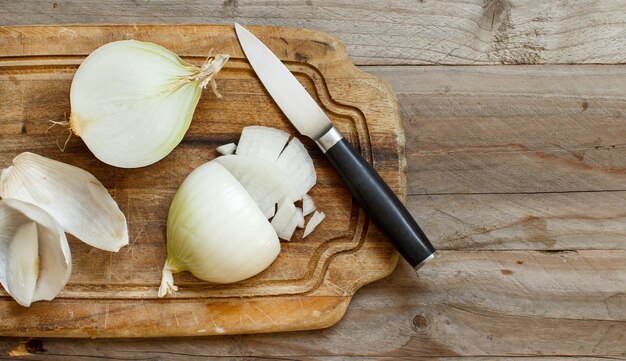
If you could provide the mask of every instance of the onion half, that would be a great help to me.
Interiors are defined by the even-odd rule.
[[[203,88],[210,84],[215,89],[214,77],[228,59],[228,55],[219,55],[210,59],[200,68],[184,61],[168,49],[152,43],[133,40],[110,42],[93,51],[82,63],[73,78],[70,94],[71,109],[70,126],[74,134],[80,137],[97,158],[108,164],[124,168],[135,168],[152,164],[169,154],[181,141],[189,126]]]

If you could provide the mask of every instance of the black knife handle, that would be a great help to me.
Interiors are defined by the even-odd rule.
[[[398,252],[416,269],[435,255],[435,249],[424,233],[406,208],[380,176],[349,143],[345,138],[342,138],[325,151],[326,156],[337,171],[357,201],[369,216],[389,238]]]

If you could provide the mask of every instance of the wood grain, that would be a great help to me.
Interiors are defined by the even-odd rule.
[[[482,67],[406,67],[363,68],[390,81],[397,94],[406,126],[406,149],[409,166],[409,194],[433,194],[570,192],[626,190],[626,107],[626,66],[591,66],[516,66]]]
[[[495,250],[537,250],[626,249],[626,192],[570,192],[566,193],[435,195],[408,196],[408,208],[417,219],[439,249],[470,250],[482,249]]]
[[[234,0],[122,1],[111,2],[68,0],[28,1],[14,7],[11,0],[0,0],[0,25],[37,24],[104,23],[231,23],[235,21],[247,24],[300,27],[306,27],[336,34],[346,45],[353,61],[360,65],[423,64],[517,64],[624,63],[626,59],[626,20],[623,15],[625,4],[623,0],[607,1],[582,0],[576,1],[544,1],[522,0],[420,1],[406,0],[357,2],[347,1],[308,1],[268,2]]]
[[[156,297],[165,255],[165,224],[170,202],[178,186],[192,169],[216,157],[215,146],[236,140],[243,127],[254,124],[268,125],[296,133],[262,86],[243,57],[232,26],[151,26],[0,27],[0,108],[7,110],[0,114],[0,163],[6,165],[20,152],[28,150],[78,166],[91,172],[109,189],[128,219],[131,244],[116,254],[96,250],[71,238],[74,272],[69,283],[53,302],[41,302],[28,309],[20,308],[3,292],[0,301],[0,334],[77,337],[144,337],[279,331],[328,327],[340,319],[355,291],[365,284],[389,274],[395,267],[397,256],[390,245],[356,205],[328,162],[311,141],[305,141],[311,152],[318,172],[318,186],[311,194],[319,209],[327,214],[323,227],[305,240],[301,240],[302,230],[296,232],[293,242],[284,242],[278,260],[258,276],[234,284],[210,285],[186,273],[175,276],[180,291],[164,300]],[[68,130],[61,128],[49,133],[49,121],[62,118],[69,110],[69,93],[72,77],[83,58],[102,43],[129,38],[159,42],[190,62],[202,63],[210,43],[215,52],[231,54],[231,59],[219,75],[218,86],[224,99],[204,95],[196,109],[193,122],[182,143],[165,160],[141,169],[116,169],[98,161],[79,138],[73,137],[63,153],[58,149],[56,140],[65,138]],[[383,81],[354,68],[337,39],[322,33],[304,30],[253,27],[252,31],[272,46],[324,108],[338,128],[353,142],[396,191],[403,197],[406,189],[402,131],[395,97]]]
[[[398,97],[407,135],[409,207],[439,247],[447,250],[418,280],[404,263],[388,278],[360,289],[342,321],[326,330],[271,334],[192,338],[96,340],[42,339],[46,352],[29,358],[87,360],[94,358],[180,360],[196,359],[425,360],[626,360],[624,308],[625,272],[624,179],[612,170],[624,168],[624,68],[620,65],[561,66],[425,67],[368,67],[363,69],[391,81]],[[316,28],[337,35],[345,44],[353,63],[375,65],[427,64],[516,64],[625,63],[625,2],[620,1],[431,1],[349,2],[309,1],[271,2],[217,1],[33,1],[19,3],[0,0],[0,24],[117,23],[241,23]],[[0,338],[0,359],[18,346],[20,338]],[[17,120],[33,114],[40,119],[48,119],[35,108],[16,108],[11,109]],[[11,135],[21,130],[23,123],[12,123]],[[54,95],[30,93],[52,101]],[[63,119],[62,110],[52,119]],[[145,222],[148,231],[157,225]]]
[[[389,81],[397,93],[406,129],[406,147],[409,177],[409,208],[439,249],[544,249],[548,250],[603,249],[624,249],[626,245],[626,120],[626,66],[587,65],[581,66],[416,67],[368,67],[364,69]]]
[[[79,343],[62,339],[43,339],[46,355],[61,355],[70,360],[102,356],[126,359],[189,359],[193,357],[239,357],[301,360],[362,359],[368,357],[375,359],[425,359],[442,358],[458,359],[460,355],[475,357],[470,359],[511,359],[515,356],[559,356],[563,359],[585,356],[590,357],[602,355],[616,359],[626,359],[626,295],[623,290],[626,279],[625,251],[540,252],[536,251],[505,251],[461,252],[446,252],[423,269],[418,280],[408,265],[401,263],[391,277],[366,286],[357,293],[343,321],[329,329],[281,334],[142,340],[84,340]],[[5,353],[17,346],[19,339],[0,340],[0,352]]]

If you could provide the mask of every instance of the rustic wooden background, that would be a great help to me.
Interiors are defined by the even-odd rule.
[[[91,23],[232,23],[305,27],[330,32],[343,40],[355,65],[390,82],[398,95],[407,136],[409,207],[442,252],[440,257],[421,270],[419,280],[403,262],[391,276],[358,291],[343,321],[330,329],[309,332],[201,338],[126,340],[32,340],[27,344],[37,359],[53,355],[70,361],[99,358],[143,360],[242,357],[252,359],[455,359],[476,360],[543,359],[561,360],[605,358],[626,359],[626,65],[626,0],[532,0],[275,1],[92,1],[0,1],[0,25]],[[5,358],[23,339],[1,339],[0,358]]]

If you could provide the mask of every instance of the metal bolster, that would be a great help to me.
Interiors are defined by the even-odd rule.
[[[316,140],[315,141],[321,150],[325,153],[333,146],[344,137],[340,133],[333,125],[327,132]]]
[[[417,265],[413,268],[417,271],[425,264],[429,261],[436,257],[437,256],[437,252],[436,251],[434,252],[422,261]]]

